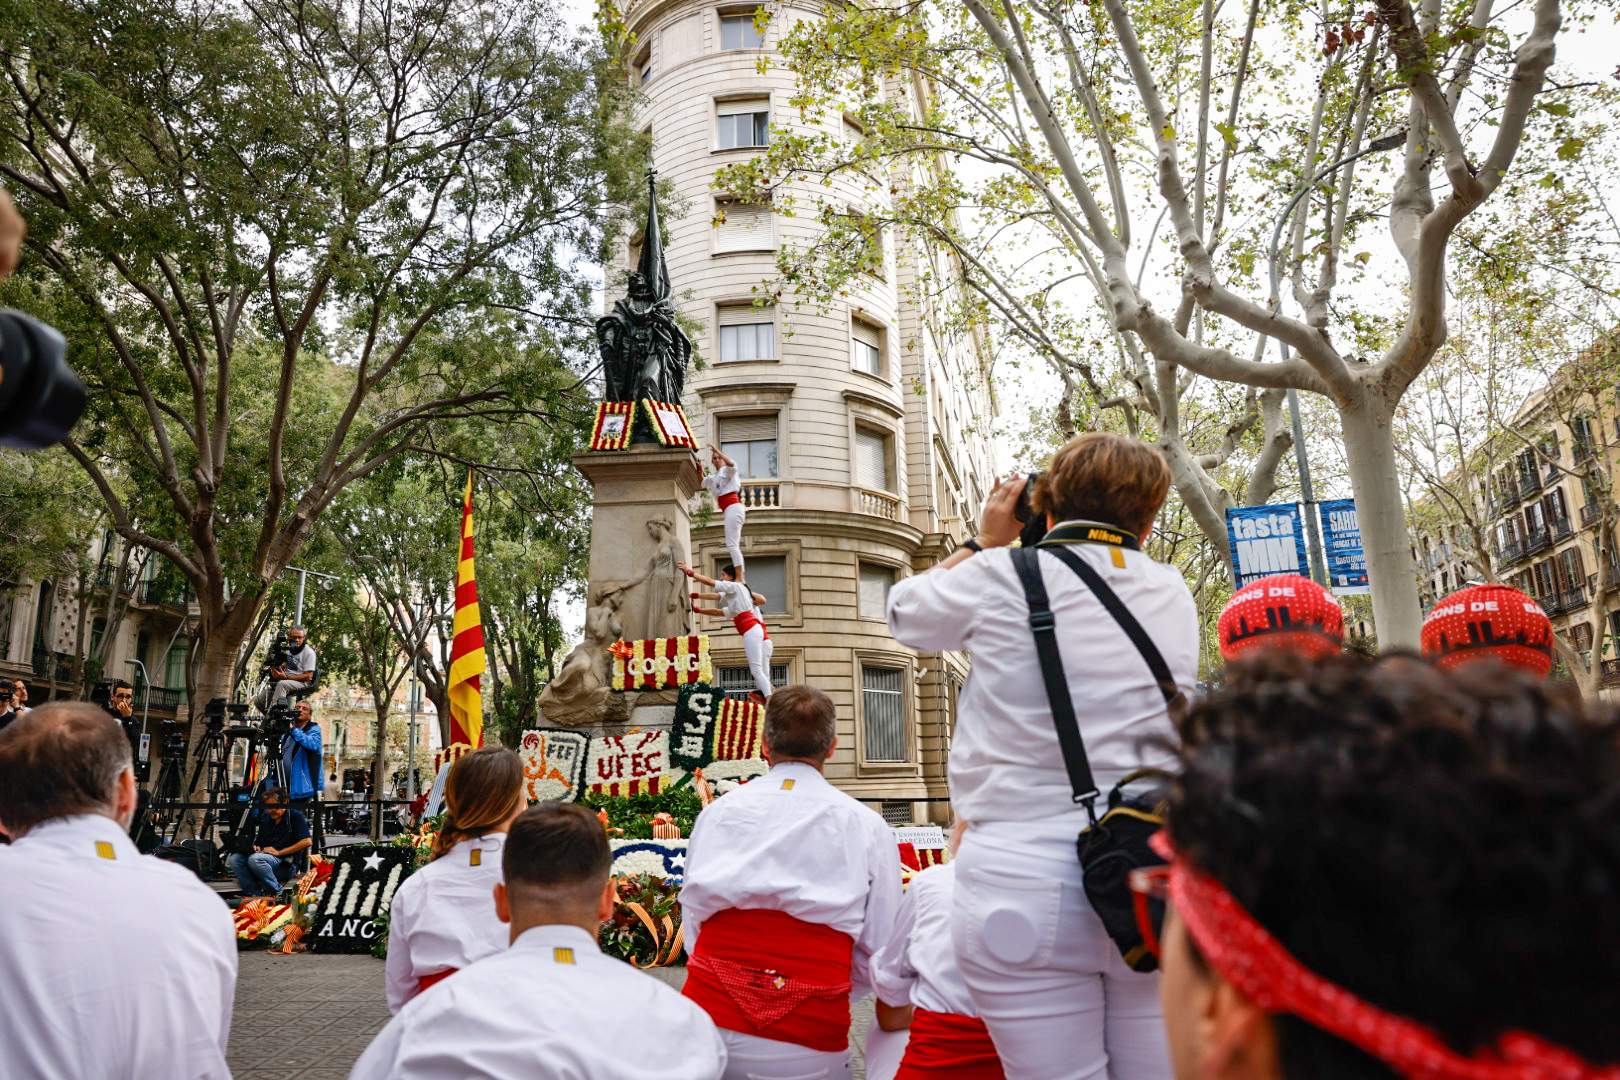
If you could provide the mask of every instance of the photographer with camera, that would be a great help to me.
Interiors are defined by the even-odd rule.
[[[1029,478],[1001,481],[986,502],[979,534],[931,570],[896,583],[889,597],[888,624],[896,640],[919,650],[968,650],[973,659],[949,761],[950,792],[955,813],[971,822],[960,847],[951,925],[959,966],[975,1009],[987,1024],[1007,1076],[1159,1080],[1170,1075],[1156,976],[1127,959],[1091,890],[1108,879],[1081,870],[1076,837],[1089,853],[1099,830],[1079,835],[1108,811],[1110,792],[1137,768],[1176,766],[1169,700],[1193,690],[1198,660],[1198,618],[1191,594],[1177,568],[1156,562],[1139,550],[1168,492],[1171,471],[1156,449],[1139,441],[1092,431],[1067,442],[1032,487],[1026,523],[1018,512]],[[1119,896],[1102,896],[1131,907],[1122,879]],[[1090,773],[1085,789],[1072,779]],[[1007,549],[1023,533],[1021,549]]]
[[[133,711],[134,688],[132,684],[118,677],[110,683],[106,702],[103,707],[120,725],[124,730],[126,735],[130,734]]]
[[[280,738],[280,753],[285,781],[291,804],[308,810],[321,788],[322,768],[322,731],[313,720],[313,709],[307,701],[299,701],[291,709],[289,725]]]
[[[265,667],[265,674],[270,681],[254,701],[260,712],[268,714],[272,708],[285,702],[289,696],[307,688],[313,682],[317,665],[317,654],[306,642],[305,628],[294,626],[285,633],[285,647],[280,640],[272,645]]]
[[[0,730],[4,730],[10,723],[31,711],[27,706],[28,694],[26,683],[20,678],[13,680],[0,678]]]
[[[312,841],[308,819],[301,811],[290,808],[287,789],[274,786],[264,793],[261,806],[248,821],[254,833],[250,852],[238,851],[230,856],[230,866],[245,897],[273,896],[280,892],[285,883],[303,870]]]

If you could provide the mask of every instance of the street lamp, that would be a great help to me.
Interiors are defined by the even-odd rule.
[[[1278,259],[1281,236],[1287,221],[1301,201],[1322,181],[1345,165],[1370,154],[1394,149],[1405,142],[1408,133],[1404,129],[1375,139],[1364,148],[1319,170],[1294,195],[1276,221],[1271,237],[1268,260],[1270,286],[1269,307],[1272,314],[1279,314],[1281,307]],[[1319,525],[1312,509],[1316,506],[1296,388],[1288,387],[1286,392],[1302,501],[1304,503],[1311,577],[1321,584],[1328,584],[1321,544]],[[1289,345],[1279,336],[1278,341],[1280,360],[1285,363],[1290,359]]]
[[[332,582],[342,580],[335,575],[327,574],[296,567],[288,566],[286,570],[295,571],[298,575],[295,606],[294,625],[301,625],[305,594],[306,576],[311,576],[323,580],[328,588]]]

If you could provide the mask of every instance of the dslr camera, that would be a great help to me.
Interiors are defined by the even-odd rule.
[[[85,387],[65,362],[66,342],[62,335],[50,326],[22,312],[11,309],[0,309],[0,447],[31,450],[49,447],[64,439],[85,409]]]
[[[279,745],[282,739],[290,730],[297,717],[297,708],[295,703],[287,701],[272,705],[265,716],[260,729],[263,737],[273,746]]]
[[[1022,546],[1030,547],[1040,542],[1048,530],[1045,515],[1036,513],[1032,505],[1032,492],[1043,474],[1039,470],[1027,473],[1026,480],[1014,510],[1015,517],[1022,525],[1019,538]]]

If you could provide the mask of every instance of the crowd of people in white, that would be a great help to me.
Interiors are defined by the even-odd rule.
[[[1163,458],[1142,442],[1088,433],[1062,447],[1027,499],[1047,531],[1017,546],[1023,479],[996,486],[974,541],[892,589],[887,616],[895,639],[922,651],[965,650],[974,658],[949,759],[954,859],[902,885],[893,831],[823,775],[838,744],[834,702],[807,684],[770,693],[763,728],[769,772],[706,806],[691,833],[681,897],[689,968],[681,992],[600,953],[596,931],[616,902],[608,840],[596,816],[574,803],[526,804],[520,759],[499,747],[468,753],[449,772],[446,824],[430,861],[393,899],[386,982],[392,1018],[353,1067],[352,1076],[817,1080],[851,1075],[851,1002],[875,997],[867,1077],[1047,1080],[1245,1080],[1418,1077],[1446,1080],[1616,1080],[1620,1058],[1620,728],[1612,711],[1544,679],[1551,654],[1532,603],[1509,590],[1438,609],[1433,655],[1343,655],[1343,615],[1324,589],[1294,577],[1238,592],[1219,628],[1228,666],[1220,687],[1196,695],[1199,622],[1185,581],[1141,550],[1171,480]],[[230,917],[213,893],[182,869],[139,855],[124,833],[136,800],[127,740],[100,708],[50,702],[0,732],[0,966],[0,1074],[10,1077],[224,1077],[237,961]],[[1144,768],[1162,785],[1146,800],[1129,795]]]

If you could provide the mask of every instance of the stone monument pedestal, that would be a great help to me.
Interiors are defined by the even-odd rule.
[[[571,462],[590,482],[594,490],[585,639],[570,655],[539,701],[544,723],[604,730],[650,720],[672,710],[676,697],[673,691],[618,694],[604,688],[612,662],[605,649],[617,636],[629,641],[691,634],[690,583],[674,566],[691,560],[689,502],[701,485],[702,473],[694,451],[639,443],[624,451],[592,451],[576,455]]]

